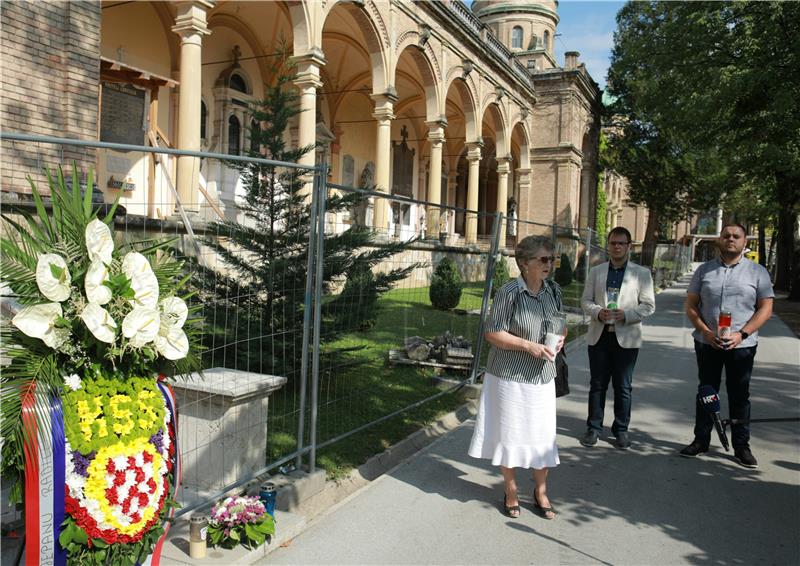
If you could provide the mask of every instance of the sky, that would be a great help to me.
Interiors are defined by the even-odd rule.
[[[565,51],[577,51],[581,53],[579,61],[585,63],[591,75],[601,88],[605,88],[606,77],[613,45],[613,34],[616,27],[616,14],[626,2],[621,1],[587,0],[560,0],[558,8],[560,19],[558,26],[555,47],[557,64],[563,67]]]

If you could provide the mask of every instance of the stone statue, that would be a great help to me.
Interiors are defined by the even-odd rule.
[[[353,219],[357,225],[368,226],[372,226],[372,197],[366,197],[353,208]],[[367,190],[375,190],[375,185],[374,181],[375,177],[375,165],[372,161],[366,163],[360,177],[359,188]]]
[[[510,236],[516,236],[517,232],[517,203],[513,196],[508,199],[507,205],[507,234]]]

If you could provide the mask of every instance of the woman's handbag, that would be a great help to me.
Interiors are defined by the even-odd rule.
[[[563,348],[556,356],[555,362],[557,374],[555,378],[555,394],[557,398],[562,397],[570,393],[568,378],[568,366],[566,360],[566,356]]]

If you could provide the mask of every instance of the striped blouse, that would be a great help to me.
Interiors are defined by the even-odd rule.
[[[515,336],[538,343],[544,343],[544,338],[547,331],[547,321],[562,308],[561,290],[558,284],[550,280],[545,281],[538,293],[534,294],[529,290],[523,278],[520,276],[501,287],[496,293],[485,329],[486,333],[505,331]],[[555,363],[532,356],[527,352],[503,349],[492,346],[488,355],[487,371],[499,378],[519,382],[537,384],[547,383],[556,377]]]

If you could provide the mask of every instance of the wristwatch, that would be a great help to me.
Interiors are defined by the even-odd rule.
[[[741,336],[743,341],[747,339],[750,335],[751,334],[747,332],[742,329],[739,332]]]

